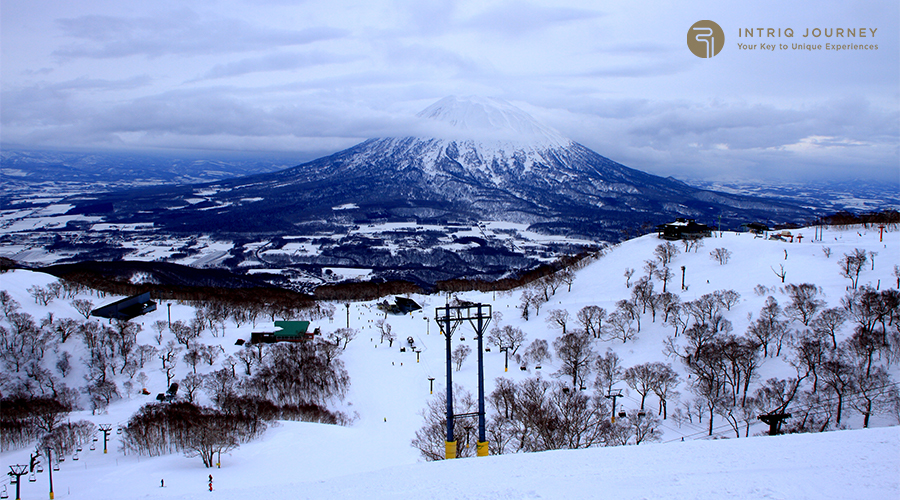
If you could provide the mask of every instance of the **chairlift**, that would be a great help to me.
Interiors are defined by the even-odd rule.
[[[60,469],[59,463],[57,462],[55,462],[52,467],[53,471],[59,471]]]
[[[78,445],[80,446],[78,446],[77,445],[76,452],[82,452],[83,450],[82,446]]]
[[[7,499],[8,497],[7,488],[6,490],[6,485],[3,485],[2,490],[0,490],[0,499]]]
[[[98,442],[98,436],[94,435],[92,441],[94,442]]]
[[[44,470],[43,465],[39,463],[38,463],[36,467],[36,471],[39,473],[42,473]]]
[[[59,455],[58,460],[58,462],[63,462],[65,461],[65,457],[63,455]]]
[[[32,472],[29,477],[29,482],[36,482],[36,476],[34,472]]]
[[[621,410],[618,412],[618,416],[621,418],[625,418],[627,415],[626,411],[625,410]]]
[[[118,427],[117,430],[117,434],[122,434],[123,430],[122,427]]]
[[[93,451],[97,449],[96,448],[95,444],[92,443],[89,448],[89,450]]]
[[[78,461],[79,459],[79,457],[77,453],[75,453],[72,458],[74,461]]]
[[[10,485],[14,485],[18,484],[18,476],[14,475],[10,473]]]
[[[642,410],[638,412],[637,416],[640,418],[642,418],[646,416],[646,412]]]

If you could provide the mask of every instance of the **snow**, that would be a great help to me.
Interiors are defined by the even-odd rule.
[[[553,129],[540,123],[524,111],[501,99],[472,96],[447,96],[418,113],[418,117],[433,120],[449,127],[434,137],[481,140],[485,138],[502,139],[509,143],[528,143],[545,147],[566,147],[572,142]]]
[[[428,377],[435,377],[434,392],[444,391],[444,343],[432,319],[435,307],[444,305],[444,296],[412,296],[424,309],[404,316],[386,316],[398,340],[392,349],[380,343],[374,321],[384,317],[373,301],[350,304],[350,326],[360,331],[343,356],[352,380],[348,398],[336,408],[356,418],[348,427],[282,421],[260,438],[222,457],[222,469],[205,469],[199,459],[174,454],[161,457],[122,456],[117,435],[112,433],[109,454],[85,449],[76,463],[70,456],[52,476],[57,499],[330,498],[402,499],[455,498],[497,499],[522,498],[651,498],[655,500],[695,498],[871,499],[900,497],[900,431],[895,416],[879,415],[872,419],[877,428],[813,434],[735,439],[731,428],[716,421],[714,438],[706,437],[706,423],[663,421],[663,443],[633,446],[498,456],[424,463],[410,443],[422,423],[420,412],[430,398]],[[685,301],[716,290],[735,289],[742,298],[726,315],[741,334],[770,294],[786,305],[781,280],[772,270],[784,265],[788,283],[813,283],[822,287],[828,307],[837,306],[849,281],[839,275],[837,261],[856,247],[877,252],[875,269],[864,268],[859,283],[884,288],[897,284],[891,269],[900,262],[900,232],[888,231],[880,243],[878,230],[826,228],[822,242],[812,242],[813,229],[792,230],[805,236],[802,243],[765,240],[746,233],[717,233],[696,252],[678,254],[669,267],[679,275],[668,287]],[[630,292],[622,274],[625,268],[636,269],[636,278],[660,241],[654,234],[623,242],[579,272],[570,292],[563,285],[537,317],[525,322],[518,314],[519,293],[463,293],[459,298],[488,303],[503,316],[500,324],[521,327],[529,337],[551,340],[559,333],[543,321],[549,308],[566,308],[572,316],[582,307],[593,303],[609,310]],[[681,372],[684,368],[664,355],[660,346],[672,329],[644,315],[641,332],[635,342],[598,342],[595,350],[615,349],[626,367],[644,361],[665,361]],[[52,312],[56,318],[79,316],[67,300],[56,299],[46,307],[36,305],[26,290],[33,285],[45,286],[56,279],[43,273],[20,270],[0,274],[0,289],[6,290],[38,320]],[[71,414],[72,419],[119,425],[152,397],[130,394],[98,416],[84,410]],[[550,377],[556,366],[546,362],[541,370],[520,371],[511,361],[510,372],[503,373],[503,356],[495,350],[484,355],[487,391],[493,389],[495,377],[504,376],[517,381],[532,376]],[[145,325],[138,342],[156,346],[150,324],[165,319],[170,305],[173,321],[193,318],[193,308],[173,301],[136,320]],[[271,323],[261,319],[257,325],[227,325],[224,337],[205,333],[202,342],[221,345],[227,354],[237,351],[234,340],[271,327]],[[329,332],[346,325],[345,304],[338,303],[333,319],[316,320],[312,326]],[[453,379],[474,393],[477,373],[473,355]],[[764,362],[760,379],[791,375],[783,357]],[[152,395],[165,390],[165,377],[153,361],[145,369]],[[23,499],[47,495],[47,471],[34,483],[22,482]],[[0,465],[27,463],[30,447],[0,454]],[[727,265],[715,264],[708,253],[719,246],[729,249],[733,256]],[[419,363],[412,352],[398,352],[409,336],[422,351]],[[65,378],[71,387],[83,385],[83,367]],[[197,245],[224,252],[228,244],[201,239]],[[636,409],[637,398],[627,390],[619,405]],[[510,223],[486,223],[485,228],[496,231],[520,228]],[[859,429],[862,418],[846,409],[848,426]],[[81,294],[99,306],[118,299]],[[680,290],[680,267],[685,265],[685,291]],[[207,491],[207,474],[214,475],[214,493]],[[752,291],[759,284],[770,291],[761,297]],[[75,352],[77,344],[72,340],[60,347]],[[481,235],[479,228],[469,228],[459,234]],[[763,432],[765,425],[753,424],[751,435]],[[180,363],[178,379],[191,369]],[[300,250],[302,244],[292,242],[285,249]],[[45,358],[49,367],[56,358],[50,351]],[[830,259],[821,251],[826,245],[833,251]],[[335,273],[350,274],[348,269],[334,268]],[[650,396],[649,408],[655,409],[655,397]],[[15,493],[4,476],[10,496]],[[897,365],[890,370],[897,381]]]

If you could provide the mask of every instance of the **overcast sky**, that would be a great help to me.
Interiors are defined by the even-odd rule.
[[[686,179],[704,178],[778,180],[840,179],[899,180],[900,171],[900,1],[627,2],[514,0],[491,1],[199,0],[0,0],[0,91],[3,148],[186,149],[291,153],[298,162],[345,148],[367,138],[415,134],[417,112],[448,94],[504,98],[572,139],[612,159],[641,170]],[[717,57],[701,60],[686,48],[689,26],[703,18],[717,22],[725,32],[725,46]],[[737,43],[819,44],[823,50],[740,50]],[[795,37],[738,37],[747,28],[793,28]],[[802,37],[814,29],[855,29],[857,37]],[[877,44],[878,50],[825,51],[824,43]]]

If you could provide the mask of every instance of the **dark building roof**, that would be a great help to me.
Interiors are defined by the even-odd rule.
[[[393,314],[404,315],[416,310],[423,309],[420,305],[413,300],[402,297],[395,297],[395,304],[390,304],[386,299],[377,305],[378,309]]]
[[[149,291],[141,294],[126,298],[99,308],[95,309],[91,312],[93,316],[127,321],[136,317],[156,310],[157,304],[151,300]]]
[[[742,224],[742,227],[746,228],[748,231],[759,234],[770,230],[766,224],[755,222],[748,223]]]
[[[698,237],[707,237],[711,235],[712,227],[695,222],[695,220],[691,219],[678,218],[675,222],[664,224],[657,226],[658,234],[661,239],[674,240]]]

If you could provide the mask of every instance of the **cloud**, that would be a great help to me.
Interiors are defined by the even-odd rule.
[[[520,36],[555,25],[569,22],[586,20],[599,17],[604,15],[596,10],[551,6],[537,5],[533,3],[520,1],[510,1],[487,9],[463,22],[464,26],[488,32],[497,32],[507,35]]]
[[[565,122],[560,128],[574,139],[626,165],[661,175],[672,175],[684,179],[720,178],[812,180],[826,176],[843,179],[865,177],[895,180],[900,157],[898,150],[900,111],[882,109],[861,98],[847,98],[794,107],[742,102],[710,102],[627,100],[602,100],[571,108],[569,112],[559,116]]]
[[[230,77],[260,72],[289,71],[313,66],[344,63],[358,60],[360,56],[339,55],[318,51],[304,53],[296,52],[271,54],[262,56],[241,59],[233,62],[215,65],[197,80],[214,79]]]
[[[254,25],[242,20],[214,15],[200,15],[188,9],[132,18],[98,15],[87,15],[74,18],[61,19],[57,21],[63,35],[82,41],[59,48],[52,53],[61,59],[90,58],[115,58],[139,55],[153,58],[171,54],[188,55],[226,53],[256,50],[270,50],[280,47],[309,44],[318,41],[344,37],[350,34],[347,30],[323,26],[294,30],[276,29]]]

